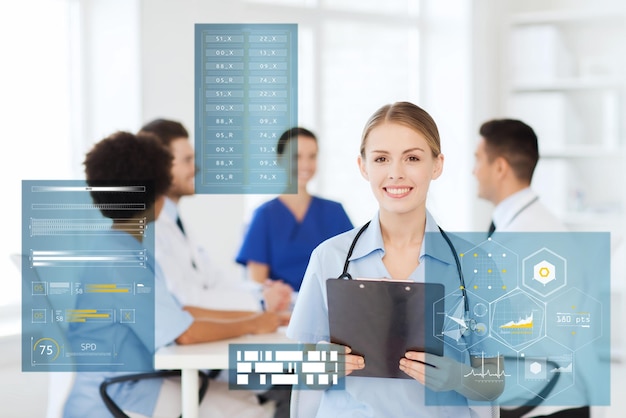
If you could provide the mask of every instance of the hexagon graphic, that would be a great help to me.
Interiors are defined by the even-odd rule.
[[[545,333],[545,304],[520,289],[517,289],[492,303],[491,309],[492,313],[490,328],[490,335],[514,350],[518,350],[544,337]]]
[[[597,339],[602,336],[603,321],[602,312],[602,303],[590,295],[576,288],[572,288],[563,292],[549,302],[546,307],[547,325],[547,330],[550,336],[558,341],[570,349],[575,351]]]
[[[550,338],[543,338],[516,354],[505,356],[504,370],[506,378],[504,393],[499,397],[499,402],[503,405],[519,407],[519,406],[533,404],[538,400],[544,405],[553,405],[551,398],[574,387],[575,375],[581,372],[576,367],[574,353]],[[569,401],[574,404],[579,401],[576,396],[572,396]],[[559,404],[563,403],[564,397],[559,398]],[[564,404],[568,404],[567,400]]]
[[[517,384],[543,399],[548,399],[571,388],[575,383],[575,376],[580,373],[576,366],[574,353],[570,350],[551,338],[545,338],[527,347],[520,353],[518,367]],[[552,381],[555,386],[548,392],[543,389]],[[572,403],[578,402],[576,399],[572,399]],[[564,401],[561,396],[560,401]],[[549,400],[546,405],[550,404]]]
[[[531,374],[536,376],[543,372],[545,372],[545,367],[544,369],[543,364],[537,361],[532,361],[530,362],[529,363],[529,370]]]
[[[567,286],[567,264],[566,259],[552,251],[544,247],[523,259],[522,264],[522,286],[544,297],[548,296]]]
[[[466,321],[465,306],[461,290],[456,290],[443,298],[435,302],[434,307],[433,318],[437,319],[443,317],[443,327],[440,331],[436,331],[435,337],[439,339],[449,346],[459,351],[464,351],[478,344],[489,337],[489,330],[486,323],[488,316],[488,309],[489,303],[474,294],[469,293],[470,315],[471,321]],[[483,313],[483,317],[475,315],[475,312]],[[440,307],[444,307],[443,311]]]
[[[467,289],[477,294],[482,298],[491,302],[495,300],[518,286],[518,254],[499,243],[490,239],[479,244],[465,251],[460,252],[459,255],[465,275],[465,280]]]
[[[536,280],[545,285],[556,278],[555,271],[555,266],[547,261],[544,260],[534,266],[534,272],[533,279]]]

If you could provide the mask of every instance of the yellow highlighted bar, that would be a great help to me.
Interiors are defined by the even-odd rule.
[[[86,289],[86,293],[128,293],[130,289]]]
[[[71,314],[70,317],[75,318],[109,318],[110,316],[110,314],[79,314],[77,315]]]
[[[505,329],[516,329],[533,328],[533,323],[528,323],[526,324],[507,325],[504,325],[500,326],[500,328]]]

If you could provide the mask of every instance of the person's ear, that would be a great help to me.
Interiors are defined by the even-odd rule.
[[[432,178],[430,179],[434,180],[437,179],[441,175],[443,171],[444,159],[444,155],[440,153],[435,159],[434,164]]]
[[[357,158],[357,162],[362,176],[365,180],[369,181],[369,177],[366,166],[365,162],[360,154]]]
[[[510,165],[509,164],[505,158],[501,156],[500,156],[495,159],[493,163],[494,165],[494,172],[497,177],[497,178],[501,178],[505,176],[510,169]]]

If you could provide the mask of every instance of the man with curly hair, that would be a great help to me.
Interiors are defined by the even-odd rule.
[[[92,188],[92,198],[99,206],[103,215],[113,220],[112,229],[103,239],[113,248],[121,250],[142,249],[143,234],[128,233],[128,220],[143,220],[150,224],[158,216],[163,207],[166,191],[170,188],[172,156],[153,135],[117,132],[97,143],[88,153],[84,162],[87,182]],[[154,276],[155,332],[121,322],[102,322],[88,327],[78,324],[70,328],[68,339],[107,339],[134,359],[136,370],[152,371],[154,350],[171,343],[186,344],[219,340],[246,334],[274,332],[285,320],[273,312],[219,311],[181,305],[167,290],[161,269],[156,262],[145,265]],[[180,380],[168,378],[120,382],[109,395],[124,412],[133,417],[173,416],[180,413]],[[113,371],[78,372],[64,409],[64,417],[107,417],[111,416],[99,393],[100,384],[107,378],[113,378],[125,373]],[[271,412],[260,405],[253,394],[242,391],[228,392],[227,383],[213,382],[200,407],[201,416],[218,416],[261,417],[271,416]],[[114,303],[119,294],[112,293],[101,295],[80,295],[77,299],[77,308],[93,306],[97,298],[108,298],[105,303]],[[137,193],[101,191],[98,186],[145,186],[148,198]],[[128,209],[139,205],[129,205],[122,211],[111,210],[111,203],[136,203],[140,201],[148,202],[145,209]]]

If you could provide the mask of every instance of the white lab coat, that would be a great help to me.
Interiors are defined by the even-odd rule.
[[[200,307],[209,309],[232,310],[260,310],[260,287],[250,283],[241,278],[233,277],[226,277],[217,265],[210,260],[205,250],[194,239],[194,230],[192,225],[183,223],[185,230],[185,234],[179,229],[176,223],[177,211],[176,203],[166,198],[165,206],[155,224],[156,231],[155,244],[156,257],[164,273],[169,291],[174,294],[183,305]]]
[[[501,202],[494,210],[492,218],[498,232],[568,232],[567,228],[541,201],[532,189],[526,188],[510,196]],[[549,415],[565,409],[576,408],[576,406],[562,406],[538,405],[529,413],[523,416],[523,418],[537,417],[545,415]],[[584,399],[584,394],[580,394],[582,399]]]
[[[510,196],[501,202],[494,210],[492,218],[498,232],[566,232],[567,228],[541,201],[532,189],[526,188]]]

